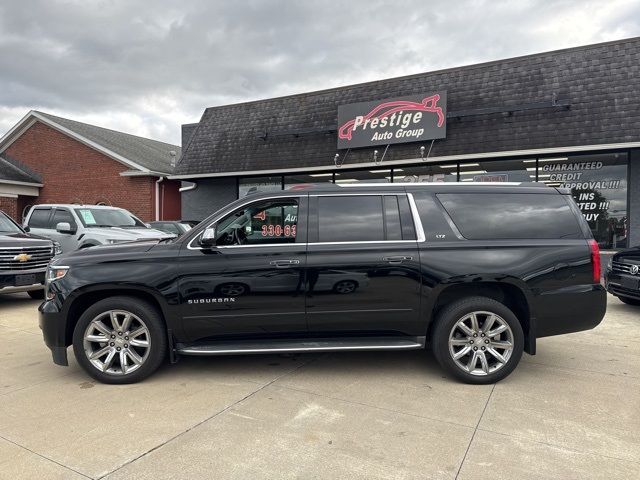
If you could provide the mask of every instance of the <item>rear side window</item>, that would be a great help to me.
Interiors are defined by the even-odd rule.
[[[471,240],[504,239],[539,239],[584,238],[577,220],[565,196],[553,194],[499,194],[493,193],[471,194],[463,193],[459,194],[437,194],[438,198],[464,237]]]
[[[48,220],[50,215],[51,209],[34,209],[29,219],[28,224],[29,228],[50,228]]]
[[[382,196],[376,195],[363,195],[359,196],[320,196],[318,200],[318,233],[320,242],[373,241],[380,241],[385,239],[384,234],[383,205]]]

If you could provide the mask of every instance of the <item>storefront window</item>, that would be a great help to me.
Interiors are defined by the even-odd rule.
[[[254,191],[265,192],[278,191],[282,190],[282,176],[266,176],[264,177],[248,177],[239,179],[239,199]]]
[[[623,248],[627,246],[628,227],[627,208],[627,178],[628,160],[626,152],[608,154],[586,155],[555,158],[539,158],[538,176],[540,181],[550,186],[569,188],[601,248]]]
[[[369,170],[360,170],[356,171],[340,170],[335,173],[335,183],[355,183],[359,182],[374,183],[386,183],[391,182],[391,167],[385,168],[382,166],[379,168],[373,168]]]
[[[528,159],[513,160],[509,159],[479,162],[464,162],[460,164],[460,181],[465,182],[536,182],[536,158]]]
[[[393,179],[394,183],[438,182],[457,182],[457,163],[436,165],[427,165],[413,166],[394,168],[393,173]]]
[[[285,188],[287,188],[296,185],[314,183],[333,183],[333,173],[329,172],[324,173],[319,173],[301,174],[285,176],[284,178]]]

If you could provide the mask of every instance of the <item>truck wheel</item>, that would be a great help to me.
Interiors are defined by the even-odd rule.
[[[490,384],[504,379],[515,369],[521,358],[524,346],[524,336],[520,323],[512,311],[498,301],[484,297],[469,297],[455,302],[445,307],[437,316],[432,338],[432,349],[437,360],[445,370],[464,382],[474,384]]]
[[[83,313],[75,327],[73,337],[73,348],[76,359],[88,374],[100,382],[114,384],[134,383],[147,377],[160,366],[167,353],[167,334],[161,315],[154,306],[137,298],[119,296],[104,299],[94,304]]]
[[[630,297],[618,296],[619,300],[628,305],[640,306],[640,300],[631,298]]]

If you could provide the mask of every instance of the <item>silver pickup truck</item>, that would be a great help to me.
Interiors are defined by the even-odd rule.
[[[162,239],[171,238],[175,236],[149,227],[131,213],[124,209],[108,206],[65,204],[45,204],[32,207],[24,220],[24,228],[33,233],[53,240],[59,243],[63,253],[94,246],[114,244],[139,240]]]

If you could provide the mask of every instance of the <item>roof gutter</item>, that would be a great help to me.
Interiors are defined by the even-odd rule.
[[[24,186],[37,187],[42,187],[45,186],[41,183],[37,183],[27,182],[17,181],[2,179],[0,177],[0,184],[7,184]]]
[[[195,182],[191,183],[193,184],[184,187],[180,187],[179,190],[180,194],[181,193],[193,190],[197,188],[197,183]]]
[[[155,220],[157,221],[161,220],[160,216],[160,207],[161,203],[160,198],[160,184],[164,179],[164,177],[159,177],[157,181],[156,179],[155,186]]]
[[[125,177],[151,176],[160,177],[169,177],[170,173],[154,171],[138,171],[129,170],[122,172],[118,175]]]

